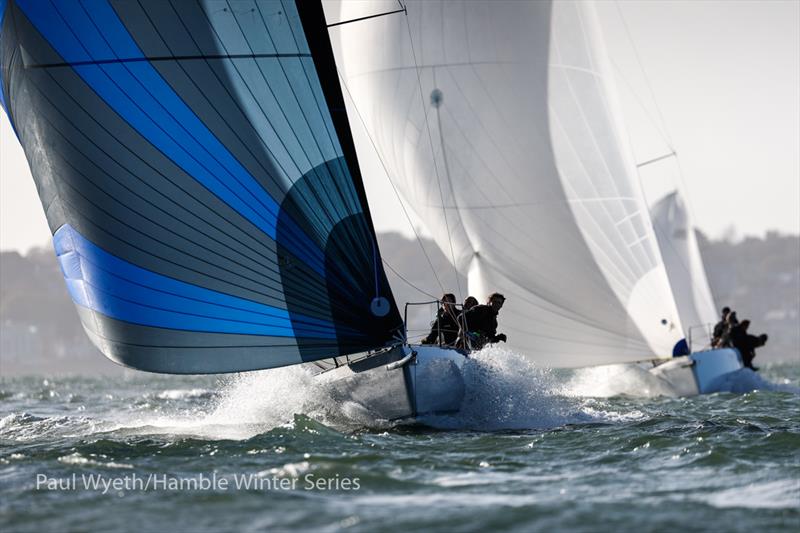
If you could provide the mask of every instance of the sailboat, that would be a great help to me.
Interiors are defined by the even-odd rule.
[[[680,192],[676,189],[659,199],[651,208],[651,216],[662,256],[682,322],[687,328],[687,339],[690,348],[701,347],[708,347],[711,332],[708,328],[717,321],[717,311],[706,274],[696,235],[696,231],[687,206]]]
[[[343,91],[351,91],[389,168],[404,184],[402,191],[431,226],[449,228],[436,234],[440,247],[446,243],[456,268],[469,274],[470,291],[502,290],[512,295],[503,319],[513,345],[538,362],[569,366],[636,360],[665,351],[679,337],[680,323],[647,213],[631,175],[604,79],[590,74],[585,83],[570,79],[603,58],[585,33],[570,37],[585,8],[543,3],[409,3],[384,16],[329,25],[320,2],[283,0],[99,2],[10,0],[0,3],[0,101],[25,152],[53,235],[55,252],[85,332],[102,353],[117,363],[143,371],[182,374],[240,372],[302,364],[318,366],[321,378],[390,420],[458,411],[464,392],[462,368],[469,354],[451,347],[411,345],[383,266]],[[346,31],[371,60],[383,57],[398,76],[393,99],[383,90],[389,76],[360,77],[346,49],[342,85],[328,31]],[[551,43],[560,43],[559,65],[548,59]],[[556,108],[561,121],[555,130],[548,118]],[[458,80],[462,62],[472,81]],[[596,113],[587,120],[579,101]],[[437,202],[430,185],[443,185]],[[580,90],[581,101],[561,90]],[[404,143],[416,130],[419,142]],[[374,105],[363,106],[365,90]]]
[[[402,319],[386,277],[373,226],[321,3],[292,1],[100,2],[12,0],[0,3],[0,101],[25,152],[53,237],[53,244],[69,292],[87,335],[103,354],[121,365],[150,372],[185,374],[240,372],[321,361],[359,375],[380,366],[382,392],[406,391],[406,381],[424,375],[424,353],[415,358],[415,374],[403,368],[410,360]],[[387,419],[457,409],[460,399],[456,388],[454,406],[440,395],[429,405],[414,398],[384,415]]]
[[[444,1],[403,3],[404,13],[366,19],[373,13],[390,13],[396,2],[342,3],[342,20],[364,20],[339,29],[344,84],[390,178],[408,204],[424,222],[456,270],[468,278],[468,294],[481,297],[495,290],[510,295],[500,317],[510,348],[547,367],[579,367],[648,361],[655,373],[683,395],[714,391],[720,377],[742,367],[735,350],[701,350],[687,357],[672,358],[673,348],[696,325],[713,321],[713,307],[693,234],[687,236],[680,253],[664,255],[665,247],[678,245],[673,232],[661,239],[656,233],[637,174],[594,6],[591,2]],[[675,258],[690,262],[692,275],[681,277]]]
[[[689,210],[678,189],[658,200],[651,208],[651,214],[657,239],[682,322],[685,326],[686,355],[675,357],[667,363],[656,366],[651,372],[665,381],[677,395],[685,396],[718,391],[728,375],[743,368],[741,355],[735,348],[716,348],[712,347],[713,325],[717,321],[716,310],[697,241],[696,230]]]

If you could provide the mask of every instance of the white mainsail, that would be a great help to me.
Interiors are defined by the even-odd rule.
[[[426,225],[443,251],[469,280],[469,293],[482,300],[491,291],[504,292],[508,298],[500,317],[501,330],[508,334],[509,346],[548,366],[588,366],[668,355],[683,331],[619,116],[604,49],[592,6],[586,3],[495,1],[406,2],[407,12],[338,26],[343,81],[396,187]],[[341,20],[397,9],[397,2],[344,2]]]
[[[700,337],[700,342],[707,340],[703,335],[709,326],[716,322],[716,309],[707,278],[690,214],[677,190],[657,201],[651,209],[651,216],[663,259],[675,298],[680,318],[688,338],[690,328],[695,338]]]

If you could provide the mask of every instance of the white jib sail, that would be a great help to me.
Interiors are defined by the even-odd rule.
[[[709,326],[717,321],[716,309],[704,267],[691,217],[679,193],[675,191],[665,196],[652,206],[651,215],[661,252],[675,298],[681,322],[688,338],[690,328],[694,339],[699,339],[694,344],[701,344],[708,339],[703,337]]]
[[[499,291],[508,297],[498,321],[512,348],[547,366],[586,366],[667,356],[683,332],[621,123],[592,5],[569,2],[466,1],[408,2],[406,12],[338,26],[343,81],[394,183],[459,271],[469,276],[469,293],[483,300],[488,292]],[[397,2],[343,2],[341,21],[396,9]]]

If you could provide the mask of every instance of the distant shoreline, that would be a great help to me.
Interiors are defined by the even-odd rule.
[[[33,249],[24,255],[14,252],[0,252],[0,376],[42,375],[115,376],[138,372],[117,365],[106,358],[91,345],[83,330],[66,290],[61,272],[52,250],[46,247]],[[767,346],[758,350],[757,364],[797,361],[800,357],[800,237],[771,232],[762,238],[748,237],[740,241],[710,240],[699,232],[698,239],[712,290],[717,306],[727,305],[737,310],[740,318],[751,318],[754,333],[767,332],[770,338]],[[384,233],[378,235],[384,259],[413,284],[419,287],[438,287],[428,267],[421,268],[418,260],[419,244],[396,233]],[[451,286],[466,285],[466,279],[455,280],[446,258],[432,241],[422,239],[433,265],[445,284]],[[388,274],[397,302],[418,301],[425,297],[388,270]],[[430,318],[423,311],[413,318],[426,328]]]

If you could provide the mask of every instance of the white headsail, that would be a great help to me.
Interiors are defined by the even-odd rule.
[[[591,4],[567,2],[470,1],[408,2],[407,13],[380,17],[338,27],[344,83],[396,187],[433,234],[439,246],[469,280],[469,293],[483,300],[489,291],[504,292],[508,299],[499,319],[511,347],[548,366],[585,366],[668,355],[683,332],[621,122],[598,25]],[[396,2],[343,3],[341,20],[397,9]]]
[[[709,325],[716,322],[716,309],[707,278],[690,214],[679,193],[675,191],[660,199],[651,209],[651,216],[672,289],[675,297],[681,321],[688,337],[690,328],[694,329],[692,337],[700,336],[701,343],[705,340],[702,335]]]

